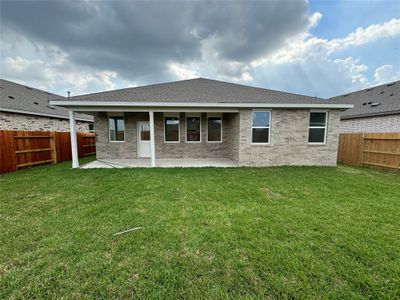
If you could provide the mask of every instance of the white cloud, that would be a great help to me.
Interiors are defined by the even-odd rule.
[[[360,64],[352,57],[348,57],[345,59],[336,59],[332,62],[334,62],[338,68],[339,72],[346,73],[347,73],[350,78],[351,76],[351,82],[358,85],[362,85],[361,86],[368,83],[368,79],[362,74],[367,71],[368,67],[366,65]]]
[[[376,69],[374,74],[374,78],[377,83],[384,83],[393,81],[400,80],[400,72],[395,71],[392,65],[390,65],[386,64]]]
[[[317,26],[322,17],[322,14],[319,12],[315,12],[314,14],[309,17],[309,28],[313,28]]]
[[[52,83],[53,79],[50,73],[46,72],[45,63],[41,60],[37,59],[33,60],[24,59],[20,57],[13,58],[11,57],[5,57],[2,62],[1,76],[3,77],[19,79],[19,78],[23,78],[24,84],[26,81],[43,82]]]
[[[394,37],[400,34],[400,19],[393,18],[389,21],[382,24],[377,24],[371,25],[366,28],[358,28],[353,32],[349,34],[346,38],[342,39],[335,39],[330,42],[336,48],[341,48],[353,46],[361,46],[361,45],[373,42],[379,39],[388,38]]]
[[[183,64],[171,63],[168,66],[170,72],[174,75],[180,80],[192,79],[193,78],[199,77],[199,75],[194,71],[193,70],[193,66],[190,67]]]
[[[73,95],[90,92],[114,89],[116,86],[114,81],[117,77],[117,73],[110,71],[93,71],[83,70],[77,71],[77,67],[70,64],[66,61],[62,64],[53,64],[50,62],[45,62],[39,59],[30,60],[19,57],[5,57],[2,61],[1,77],[24,84],[46,90],[59,92],[63,90],[65,91],[70,90]]]
[[[328,57],[333,53],[346,48],[359,46],[385,38],[392,38],[400,34],[400,19],[393,19],[382,24],[371,25],[366,28],[358,28],[353,32],[344,38],[338,38],[330,40],[318,38],[308,34],[303,35],[291,40],[286,46],[281,48],[274,53],[264,58],[253,61],[251,65],[257,66],[270,61],[278,64],[302,62],[310,59],[314,60],[323,57]]]
[[[393,65],[386,65],[377,69],[373,78],[369,79],[367,75],[368,66],[352,56],[341,58],[332,57],[340,55],[340,51],[351,47],[355,48],[385,38],[393,38],[400,35],[400,19],[393,19],[385,23],[372,25],[365,28],[359,28],[345,37],[328,40],[315,37],[309,34],[305,34],[292,39],[288,45],[279,49],[274,53],[261,59],[256,60],[251,63],[252,69],[257,74],[253,77],[261,76],[262,80],[258,77],[257,82],[263,81],[277,88],[294,92],[310,94],[312,90],[314,95],[327,97],[342,93],[364,88],[369,86],[399,79],[400,74],[394,70]],[[273,76],[280,78],[277,82]]]

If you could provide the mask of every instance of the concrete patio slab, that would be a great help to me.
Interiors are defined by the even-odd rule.
[[[229,159],[222,158],[218,159],[156,159],[156,167],[168,168],[181,167],[236,167],[239,165],[234,161]],[[99,160],[96,160],[89,163],[85,164],[80,167],[82,169],[107,168],[142,168],[151,167],[150,159],[103,159]]]

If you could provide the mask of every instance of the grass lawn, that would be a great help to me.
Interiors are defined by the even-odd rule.
[[[400,174],[361,168],[340,166],[336,168],[307,167],[251,168],[217,169],[117,169],[71,170],[68,163],[38,167],[0,176],[0,298],[172,298],[339,298],[398,298],[400,294]],[[114,233],[142,225],[144,229],[113,237]]]

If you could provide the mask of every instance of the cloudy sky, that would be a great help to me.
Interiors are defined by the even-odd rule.
[[[214,1],[178,2],[157,1],[147,2],[109,1],[1,1],[0,74],[3,78],[64,95],[69,89],[73,95],[119,88],[199,77],[216,79],[315,96],[328,97],[367,87],[400,79],[400,5],[398,1],[275,1],[240,2]]]

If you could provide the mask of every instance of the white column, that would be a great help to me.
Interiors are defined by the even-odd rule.
[[[155,146],[154,127],[154,112],[152,111],[149,112],[150,130],[150,142],[151,160],[151,166],[154,167],[156,166],[155,157]]]
[[[79,168],[78,153],[77,137],[76,132],[75,112],[71,110],[69,111],[70,131],[71,144],[72,160],[72,168]]]

